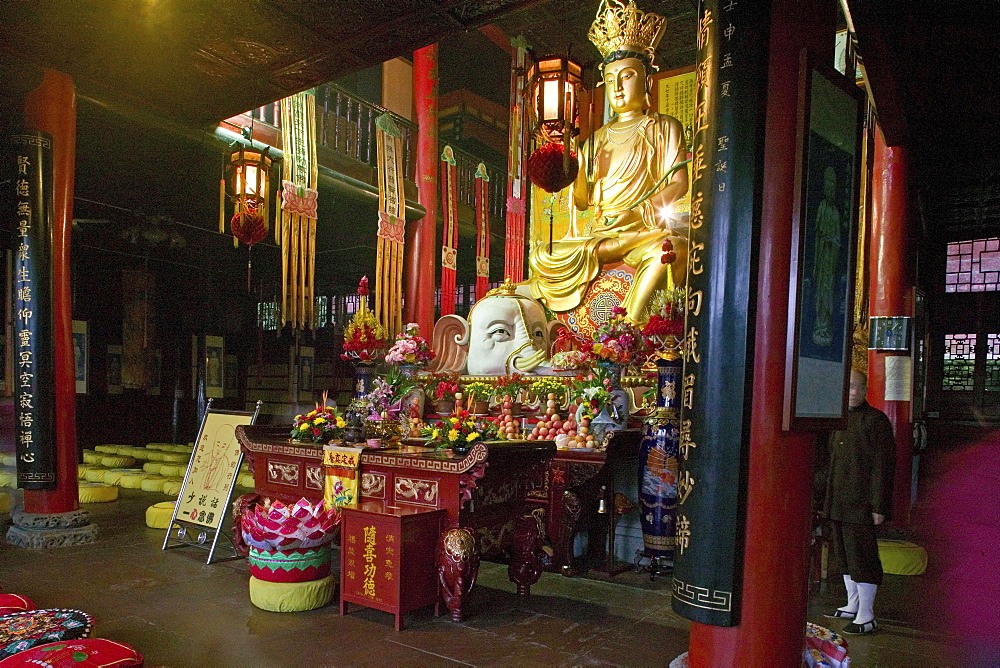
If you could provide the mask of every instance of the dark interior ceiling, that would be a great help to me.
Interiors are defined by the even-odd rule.
[[[83,93],[163,114],[181,123],[206,126],[243,111],[414,50],[435,41],[458,40],[470,30],[492,23],[508,35],[524,34],[536,53],[564,52],[568,48],[584,63],[597,55],[585,37],[598,3],[591,0],[148,0],[11,0],[0,3],[0,53],[6,54],[0,75],[12,76],[22,61],[70,73]],[[995,29],[1000,23],[1000,3],[990,0],[935,4],[848,0],[870,81],[890,143],[906,143],[915,159],[917,182],[935,207],[934,186],[958,180],[981,184],[970,196],[979,220],[1000,222],[1000,181],[995,158],[1000,126],[1000,50]],[[667,17],[667,30],[656,56],[666,70],[693,63],[696,0],[639,0],[641,8]],[[472,58],[457,64],[473,77],[482,77],[483,62]]]

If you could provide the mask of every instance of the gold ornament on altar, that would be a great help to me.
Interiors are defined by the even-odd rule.
[[[598,49],[605,60],[616,51],[629,51],[646,55],[652,65],[655,50],[663,34],[666,21],[664,17],[637,9],[633,0],[626,4],[618,0],[603,0],[588,34],[588,38]]]

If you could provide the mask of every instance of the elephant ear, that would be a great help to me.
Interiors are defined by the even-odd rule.
[[[469,334],[469,322],[460,316],[448,315],[440,318],[435,325],[432,338],[432,347],[436,354],[435,358],[428,367],[428,371],[435,372],[463,373],[465,369],[468,352]]]

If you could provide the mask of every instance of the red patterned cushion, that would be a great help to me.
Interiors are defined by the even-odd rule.
[[[60,641],[37,646],[0,661],[0,667],[31,665],[43,665],[55,668],[123,666],[142,666],[144,662],[143,656],[129,645],[105,639],[83,639],[70,641]]]
[[[0,615],[6,615],[11,613],[35,610],[36,606],[30,598],[21,595],[13,594],[0,594]]]
[[[0,658],[4,658],[42,644],[58,641],[70,641],[89,637],[94,618],[82,611],[66,609],[42,609],[30,611],[13,613],[0,617]]]

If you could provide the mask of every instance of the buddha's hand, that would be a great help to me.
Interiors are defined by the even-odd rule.
[[[604,218],[603,223],[605,229],[619,229],[617,230],[627,229],[643,221],[641,212],[631,209],[614,216],[609,216]]]

